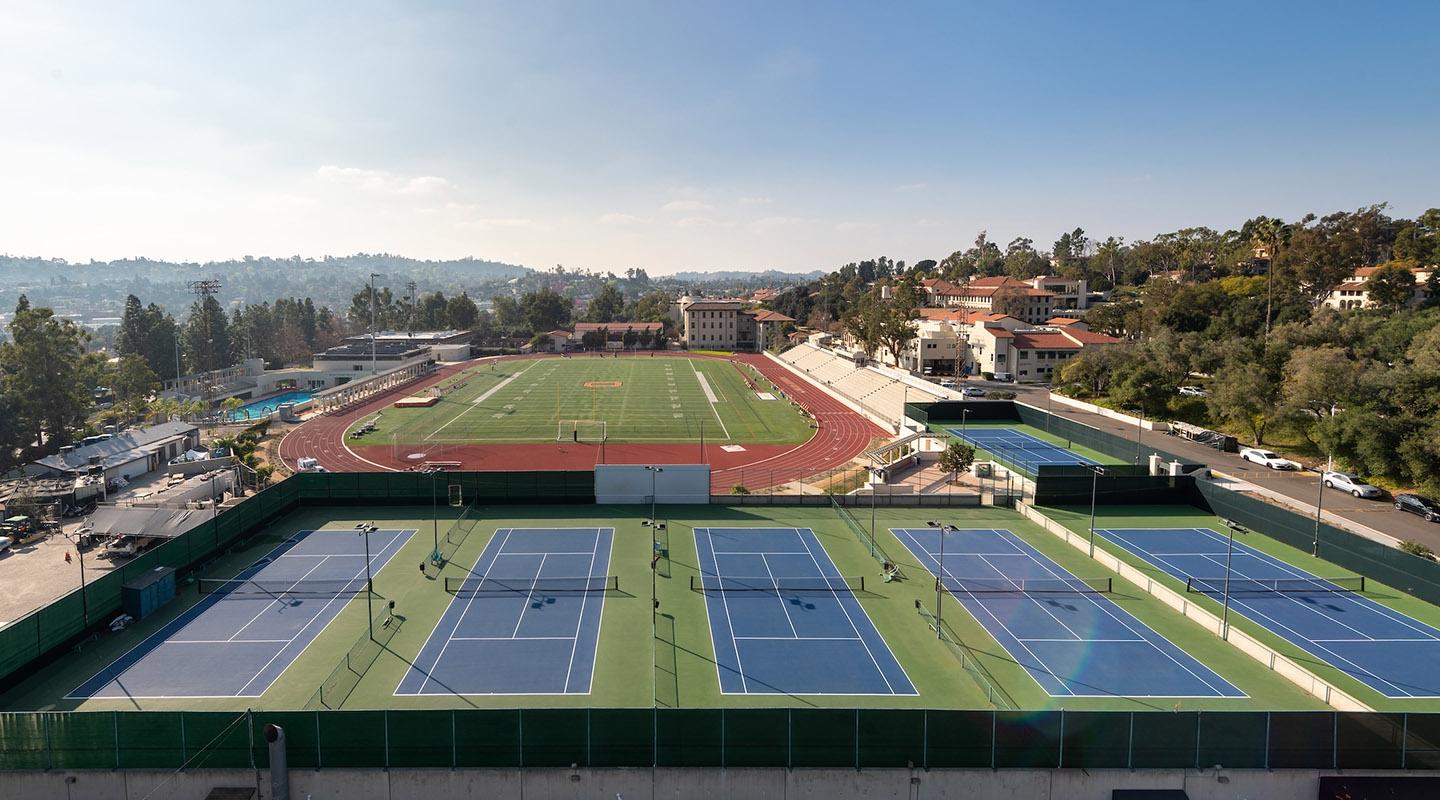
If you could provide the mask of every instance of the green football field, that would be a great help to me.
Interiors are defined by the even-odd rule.
[[[330,687],[325,706],[357,709],[565,707],[743,707],[1109,709],[1131,710],[1324,708],[1320,702],[1157,601],[1116,579],[1111,600],[1246,693],[1244,698],[1051,697],[974,617],[950,599],[944,615],[948,641],[938,640],[929,615],[935,601],[934,580],[887,529],[923,527],[935,515],[961,527],[1008,529],[1076,575],[1092,577],[1100,570],[1090,559],[1008,509],[878,509],[876,524],[879,558],[869,552],[869,510],[857,510],[860,523],[848,523],[828,506],[671,506],[658,509],[669,528],[659,536],[664,556],[651,573],[652,532],[640,523],[649,506],[481,506],[466,511],[441,505],[437,521],[429,507],[313,507],[290,513],[206,572],[218,578],[236,574],[296,532],[314,529],[352,531],[360,521],[416,532],[374,578],[377,610],[394,600],[395,626],[382,632],[383,646],[368,645],[366,599],[342,598],[343,608],[260,697],[130,698],[64,699],[74,688],[202,599],[193,585],[181,586],[180,599],[119,634],[106,634],[0,695],[0,710],[293,709],[307,707],[321,684]],[[856,598],[919,693],[911,695],[807,695],[722,693],[706,596],[691,587],[700,571],[695,529],[726,526],[809,528],[842,575],[867,577]],[[614,528],[608,571],[618,580],[618,590],[604,592],[592,685],[587,693],[506,695],[445,694],[405,695],[396,691],[458,596],[446,591],[446,579],[464,578],[499,533],[513,528]],[[437,538],[449,561],[421,577],[416,565],[427,560]],[[902,578],[890,583],[880,580],[879,557],[897,564]],[[476,659],[472,668],[479,672],[503,666]],[[652,618],[652,588],[658,607]]]
[[[355,444],[401,444],[516,443],[566,441],[657,442],[738,442],[760,444],[802,443],[812,435],[811,421],[750,369],[721,359],[635,356],[613,358],[583,357],[504,361],[476,367],[441,384],[443,395],[436,405],[424,408],[389,408],[356,424],[376,426]],[[752,391],[739,370],[745,369],[762,391]]]

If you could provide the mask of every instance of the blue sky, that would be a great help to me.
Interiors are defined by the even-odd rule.
[[[384,252],[438,258],[471,255],[546,268],[556,263],[600,269],[824,269],[880,253],[912,261],[967,247],[981,228],[1001,242],[1026,234],[1046,248],[1065,229],[1138,239],[1191,224],[1228,228],[1260,212],[1289,218],[1389,201],[1398,216],[1440,205],[1438,3],[691,3],[203,3],[72,4],[44,2],[0,7],[0,251],[81,259],[137,256],[198,260],[239,256]]]

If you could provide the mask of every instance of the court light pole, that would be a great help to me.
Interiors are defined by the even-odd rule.
[[[373,577],[371,571],[371,564],[369,542],[369,533],[377,527],[368,522],[363,524],[361,533],[364,544],[365,570],[366,580],[367,619],[370,638],[374,639],[373,620]]]
[[[652,504],[650,519],[653,521],[656,517],[656,475],[664,471],[662,467],[647,464],[644,468],[651,473],[652,479],[651,506]]]
[[[1322,472],[1317,481],[1317,498],[1316,509],[1314,519],[1314,527],[1312,545],[1312,556],[1318,557],[1320,542],[1320,529],[1322,517],[1322,511],[1324,492],[1324,475]]]
[[[1139,422],[1137,422],[1136,450],[1135,463],[1140,465],[1142,442],[1143,426],[1145,419],[1143,407],[1135,409],[1139,417]]]
[[[944,590],[942,577],[946,571],[943,561],[944,557],[944,533],[949,532],[955,532],[959,529],[952,525],[947,525],[935,520],[927,521],[928,526],[936,529],[939,537],[939,570],[936,575],[936,623],[937,639],[943,639],[942,611],[943,595]]]
[[[1092,472],[1092,498],[1090,515],[1089,534],[1089,555],[1093,559],[1095,550],[1095,527],[1096,503],[1098,476],[1105,474],[1104,468],[1098,465],[1086,465]]]
[[[438,562],[439,547],[438,542],[438,499],[436,493],[436,482],[438,470],[432,470],[432,535],[433,537],[432,562]]]
[[[1229,532],[1227,543],[1226,566],[1222,606],[1221,639],[1228,641],[1229,626],[1228,619],[1234,538],[1237,533],[1244,534],[1249,532],[1247,528],[1240,524],[1228,519],[1223,520]]]

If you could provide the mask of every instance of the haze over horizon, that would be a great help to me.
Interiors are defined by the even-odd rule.
[[[1022,234],[1044,249],[1064,230],[1139,239],[1186,226],[1234,227],[1257,213],[1292,218],[1388,201],[1398,217],[1440,205],[1435,136],[1440,110],[1435,84],[1440,4],[1400,2],[1378,7],[1303,4],[1085,5],[845,7],[828,4],[552,4],[520,8],[355,2],[322,6],[23,3],[0,10],[0,186],[0,252],[84,261],[142,256],[179,261],[380,251],[430,260],[471,256],[539,268],[644,269],[655,275],[694,270],[826,270],[862,257],[943,258],[985,230],[1001,245]]]

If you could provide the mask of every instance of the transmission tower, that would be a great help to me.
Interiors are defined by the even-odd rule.
[[[188,282],[188,286],[192,293],[196,296],[197,306],[203,309],[204,305],[204,299],[218,293],[222,285],[219,279],[202,279]],[[218,387],[215,385],[214,376],[196,371],[197,375],[201,375],[202,394],[207,401]],[[178,346],[177,348],[177,374],[178,372]]]

